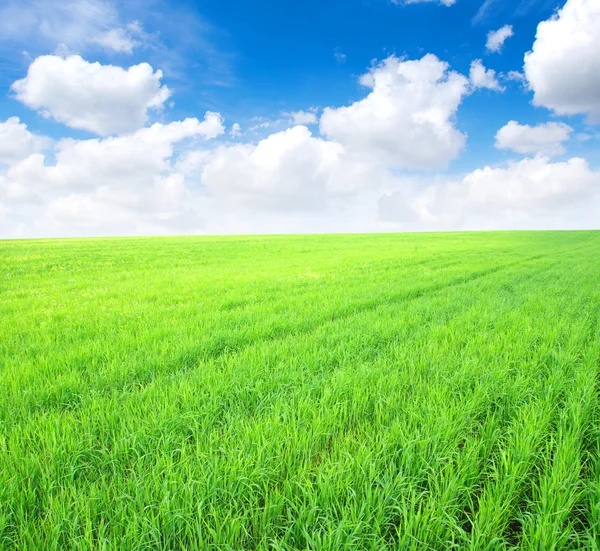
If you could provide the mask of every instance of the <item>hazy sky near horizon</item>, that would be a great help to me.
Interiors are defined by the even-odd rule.
[[[0,238],[25,237],[220,233],[254,233],[596,228],[600,226],[600,4],[597,0],[307,0],[303,2],[220,0],[3,0],[0,11]]]

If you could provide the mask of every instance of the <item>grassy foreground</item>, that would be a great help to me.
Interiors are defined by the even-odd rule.
[[[399,550],[600,550],[600,232],[521,232],[506,233],[71,240],[0,242],[0,549],[5,550]]]

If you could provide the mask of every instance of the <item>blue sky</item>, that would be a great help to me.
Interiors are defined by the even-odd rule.
[[[320,231],[387,231],[596,227],[600,157],[598,150],[600,11],[594,0],[437,0],[408,3],[387,0],[221,1],[8,0],[0,13],[0,237],[74,235]],[[495,50],[485,47],[491,32],[507,29],[506,38]],[[183,132],[177,122],[193,119]],[[471,69],[479,63],[480,79]],[[533,53],[524,68],[524,54]]]

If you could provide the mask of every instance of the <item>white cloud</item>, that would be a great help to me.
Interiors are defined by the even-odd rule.
[[[73,128],[87,130],[103,136],[135,131],[144,125],[148,117],[148,110],[161,108],[170,95],[169,89],[161,84],[162,72],[153,70],[147,63],[132,66],[126,70],[120,67],[87,62],[78,55],[73,55],[66,58],[50,55],[38,57],[30,64],[26,78],[14,82],[12,87],[17,99],[29,107],[38,110],[45,116],[50,117]]]
[[[505,41],[510,37],[514,35],[512,25],[505,25],[497,30],[488,32],[487,36],[486,49],[491,52],[501,52],[503,46]]]
[[[242,133],[241,127],[239,123],[234,123],[231,128],[230,133],[231,136],[235,138],[235,137],[239,137]]]
[[[499,4],[498,0],[484,0],[484,1],[473,18],[472,19],[472,24],[476,24],[487,18],[491,12],[496,10]]]
[[[463,98],[468,92],[468,81],[464,76],[448,70],[448,64],[441,61],[434,55],[428,54],[421,59],[405,61],[392,56],[373,68],[360,79],[361,84],[372,89],[367,97],[347,107],[325,109],[320,121],[321,133],[345,146],[350,153],[369,159],[377,159],[390,167],[401,168],[428,168],[446,165],[450,160],[455,158],[464,147],[466,136],[455,128],[454,119],[457,109]]]
[[[191,158],[186,159],[187,167],[197,170],[202,184],[215,196],[223,200],[255,208],[281,210],[320,210],[326,208],[331,198],[351,195],[366,187],[377,185],[378,177],[382,182],[385,178],[385,172],[371,163],[361,162],[347,155],[342,145],[313,136],[306,126],[296,126],[287,130],[270,135],[255,146],[250,144],[220,147],[209,153],[199,152]]]
[[[508,149],[521,154],[541,154],[550,156],[563,154],[565,151],[562,142],[568,141],[573,130],[573,128],[563,123],[552,122],[533,126],[521,125],[515,120],[509,122],[497,132],[495,146],[499,149]]]
[[[282,113],[282,115],[290,118],[290,122],[296,125],[302,125],[315,124],[319,121],[316,113],[318,109],[312,108],[308,111],[301,110],[294,112],[286,112]]]
[[[585,114],[593,121],[600,121],[600,42],[600,3],[596,0],[567,0],[562,9],[550,19],[539,24],[532,50],[525,55],[524,69],[529,85],[534,93],[533,105],[546,107],[561,115]]]
[[[193,233],[207,229],[212,232],[285,231],[311,231],[375,229],[377,190],[390,185],[392,176],[379,166],[359,161],[347,155],[340,144],[312,136],[307,127],[299,126],[274,134],[254,145],[225,145],[214,149],[196,146],[191,149],[179,143],[207,132],[206,126],[194,119],[167,125],[156,124],[131,135],[104,139],[63,140],[57,144],[55,159],[45,159],[43,155],[33,155],[9,168],[5,176],[0,176],[0,204],[7,206],[6,216],[0,220],[0,233],[11,236],[22,221],[27,220],[25,235],[91,235],[157,233]]]
[[[478,64],[484,75],[471,76],[477,85],[430,54],[419,60],[409,61],[391,57],[373,68],[359,80],[370,89],[365,98],[346,107],[326,109],[320,121],[321,138],[302,124],[270,135],[254,143],[226,141],[221,145],[200,144],[200,138],[210,139],[226,133],[220,114],[208,112],[203,122],[194,119],[133,129],[129,134],[84,140],[63,139],[53,144],[52,155],[39,154],[43,150],[18,119],[11,119],[11,132],[25,138],[0,177],[0,235],[71,235],[274,231],[350,231],[392,229],[423,229],[539,227],[558,219],[563,227],[588,224],[597,217],[599,176],[582,158],[554,164],[546,157],[560,152],[573,129],[558,123],[529,127],[512,121],[497,133],[497,146],[538,156],[503,166],[477,170],[463,177],[410,177],[397,169],[442,167],[459,154],[467,137],[456,128],[454,117],[463,98],[479,86],[498,87],[495,73]],[[82,105],[59,107],[71,117],[84,113]],[[286,120],[269,121],[260,117],[256,123],[285,129]],[[143,98],[137,105],[145,121],[148,100]],[[230,136],[237,137],[242,130],[237,122],[228,129]],[[294,120],[314,113],[310,110],[288,114]],[[60,109],[54,104],[37,108],[53,111],[55,119]],[[159,91],[161,78],[147,65]]]
[[[38,152],[48,143],[47,139],[37,136],[28,131],[26,124],[22,123],[18,117],[10,117],[5,121],[0,123],[0,163],[11,164],[30,155]]]
[[[223,125],[224,120],[220,113],[207,111],[205,115],[204,121],[198,124],[196,128],[196,133],[206,139],[213,139],[225,133],[225,129]]]
[[[181,175],[176,173],[163,176],[155,176],[143,193],[133,193],[129,190],[101,187],[87,193],[76,192],[58,197],[49,202],[44,214],[44,220],[48,227],[54,229],[64,229],[95,233],[106,233],[133,234],[157,231],[161,233],[171,233],[179,231],[197,233],[203,229],[202,213],[195,208],[192,194]]]
[[[526,83],[526,78],[524,74],[518,71],[511,70],[506,74],[505,78],[510,81],[515,81],[521,83]]]
[[[126,25],[122,22],[115,2],[108,0],[6,0],[0,11],[0,35],[3,39],[27,44],[28,48],[37,41],[41,42],[45,48],[55,49],[59,45],[68,51],[80,51],[93,44],[98,44],[109,50],[132,54],[133,48],[141,44],[145,36],[139,23],[133,22]]]
[[[476,59],[471,64],[469,78],[474,89],[485,88],[496,91],[503,91],[504,89],[500,84],[496,78],[496,72],[491,69],[486,69],[483,65],[481,59]]]
[[[577,141],[583,143],[583,142],[587,142],[591,140],[596,140],[600,139],[600,133],[594,131],[590,129],[589,130],[588,132],[581,132],[576,134],[575,137]]]
[[[56,144],[54,159],[51,163],[42,154],[34,154],[12,165],[0,179],[0,202],[25,209],[37,205],[43,205],[43,211],[39,215],[39,223],[45,225],[45,231],[64,231],[68,233],[138,233],[159,228],[168,232],[180,230],[197,231],[201,224],[197,201],[193,200],[196,192],[186,184],[185,175],[177,171],[172,161],[176,144],[199,137],[210,139],[224,132],[221,115],[208,112],[204,121],[189,119],[164,125],[158,123],[129,135],[102,139],[77,140],[63,139]]]
[[[249,130],[255,132],[271,129],[272,132],[277,128],[283,125],[287,125],[289,121],[281,118],[272,120],[267,120],[265,117],[259,116],[251,118],[251,120],[257,123],[249,128]]]
[[[175,170],[187,177],[193,175],[197,176],[199,172],[210,160],[213,154],[213,150],[209,149],[193,149],[182,152],[178,157],[175,166]]]
[[[113,28],[101,33],[96,36],[91,38],[89,42],[96,43],[108,50],[120,53],[132,54],[135,47],[140,46],[146,37],[139,22],[133,22],[121,28]]]
[[[510,162],[507,168],[489,168],[479,169],[466,176],[463,181],[467,188],[468,202],[494,209],[498,208],[524,210],[530,213],[541,212],[548,210],[560,209],[563,205],[580,200],[599,191],[600,174],[591,171],[587,162],[580,158],[572,158],[564,162],[551,163],[546,157],[537,157],[516,162]]]
[[[337,63],[341,64],[345,63],[345,62],[347,58],[346,54],[345,54],[338,49],[334,53],[334,57]]]
[[[122,28],[116,28],[105,32],[93,38],[91,41],[98,44],[108,50],[111,50],[115,52],[122,53],[132,54],[135,47],[139,45],[139,41],[135,39]]]
[[[118,14],[112,3],[104,0],[7,0],[0,10],[0,30],[4,39],[18,39],[38,35],[48,40],[54,46],[60,43],[65,43],[72,47],[78,47],[87,42],[89,38],[118,24]]]
[[[545,157],[540,156],[509,163],[506,168],[492,168],[488,166],[474,171],[457,181],[439,179],[426,187],[413,186],[408,190],[383,195],[379,202],[379,215],[381,219],[429,229],[458,228],[554,227],[558,220],[559,226],[590,227],[596,224],[595,217],[589,214],[597,207],[600,188],[600,173],[592,171],[585,159],[573,158],[565,162],[552,163]],[[586,218],[580,217],[590,205],[594,205]]]
[[[11,166],[6,173],[6,180],[17,183],[32,196],[41,197],[64,191],[73,192],[114,187],[142,191],[157,175],[169,170],[169,160],[173,154],[173,145],[181,141],[196,136],[214,136],[214,114],[208,114],[204,122],[193,119],[163,125],[158,123],[127,136],[102,139],[79,140],[63,139],[56,144],[54,164],[47,164],[43,154],[33,155]]]
[[[57,144],[55,165],[46,166],[39,172],[41,184],[58,188],[70,189],[74,191],[90,188],[108,187],[125,185],[131,189],[141,189],[157,175],[169,170],[168,160],[173,156],[173,145],[186,139],[198,136],[210,139],[224,132],[219,114],[208,112],[203,123],[194,118],[165,125],[158,123],[126,136],[102,139],[78,140],[64,139]],[[16,169],[12,167],[9,174]]]

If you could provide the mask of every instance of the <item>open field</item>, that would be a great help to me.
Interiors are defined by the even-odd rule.
[[[0,549],[5,550],[374,550],[600,550],[600,232],[513,232],[331,236],[165,238],[0,242]]]

